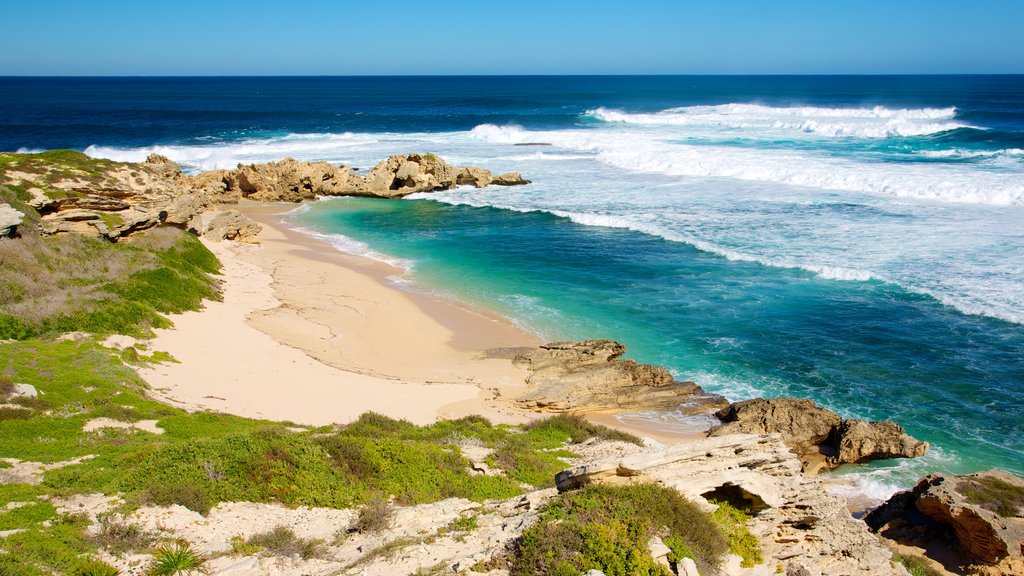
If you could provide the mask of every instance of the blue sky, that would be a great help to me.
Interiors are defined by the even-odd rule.
[[[641,0],[572,2],[521,0],[507,3],[447,0],[420,1],[388,0],[369,2],[294,0],[289,2],[193,0],[156,2],[39,0],[7,3],[0,40],[0,75],[251,75],[274,74],[557,74],[648,73],[688,74],[783,73],[1024,73],[1024,1],[980,0],[969,2],[900,0],[734,1]]]

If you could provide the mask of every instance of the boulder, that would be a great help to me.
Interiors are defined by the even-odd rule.
[[[1002,471],[989,471],[962,476],[935,474],[924,477],[912,490],[895,494],[886,503],[865,515],[865,521],[872,531],[897,542],[927,549],[952,548],[959,553],[958,563],[962,566],[973,566],[972,573],[1005,576],[1024,573],[1024,479]]]
[[[177,163],[162,155],[153,153],[147,156],[144,163],[150,167],[154,173],[159,175],[165,178],[172,179],[182,174],[182,169]]]
[[[258,235],[262,230],[261,226],[236,210],[205,212],[193,218],[189,225],[189,229],[199,235],[216,241],[223,240],[232,240],[249,243],[258,243]]]
[[[500,174],[493,179],[492,184],[502,186],[513,186],[530,184],[532,182],[523,178],[520,172],[508,172]]]
[[[658,408],[674,409],[686,403],[693,412],[704,412],[710,404],[716,407],[726,404],[720,397],[707,394],[693,382],[677,382],[665,368],[619,359],[626,351],[625,345],[609,340],[588,340],[579,342],[555,342],[522,352],[513,358],[513,363],[530,371],[527,381],[528,391],[516,400],[521,407],[537,411],[556,412],[576,412]]]
[[[291,158],[286,158],[281,161],[261,164],[241,165],[234,171],[218,171],[212,175],[196,178],[194,186],[200,186],[204,189],[212,187],[215,191],[219,187],[218,180],[223,184],[223,195],[262,201],[279,201],[296,202],[314,199],[318,196],[345,194],[358,189],[359,178],[353,175],[349,168],[336,166],[325,162],[300,162]]]
[[[17,233],[17,229],[23,222],[25,217],[23,213],[15,209],[8,204],[0,204],[0,237],[6,237],[13,236]]]
[[[929,445],[908,435],[898,424],[891,422],[867,422],[860,420],[847,420],[807,399],[787,398],[762,399],[757,398],[734,403],[716,413],[722,424],[712,429],[711,436],[745,433],[761,434],[780,433],[793,452],[801,458],[804,471],[812,474],[824,469],[831,469],[845,463],[858,463],[878,459],[902,457],[907,458],[924,456]]]
[[[396,198],[419,192],[424,192],[453,189],[457,184],[456,169],[449,165],[442,159],[431,154],[409,154],[392,156],[376,165],[365,178],[357,192],[381,197]]]
[[[461,167],[457,169],[456,182],[459,185],[472,185],[477,188],[482,188],[487,186],[493,182],[493,174],[488,170],[475,167]]]

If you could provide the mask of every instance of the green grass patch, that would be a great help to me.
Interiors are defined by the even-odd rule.
[[[200,308],[203,299],[219,299],[218,282],[211,276],[219,271],[218,261],[196,238],[181,230],[161,227],[116,244],[100,239],[71,234],[48,237],[27,236],[0,243],[0,339],[24,339],[66,332],[78,331],[101,335],[117,333],[143,337],[150,334],[152,328],[168,327],[171,323],[162,315]]]
[[[717,523],[727,539],[730,552],[742,558],[742,566],[748,569],[764,561],[757,538],[745,527],[750,519],[748,513],[726,502],[712,501],[719,506],[712,514],[712,519]]]
[[[558,574],[578,575],[592,569],[600,570],[609,576],[653,575],[670,576],[671,572],[654,561],[647,549],[647,543],[654,535],[660,535],[676,556],[692,556],[699,565],[717,566],[728,548],[726,535],[711,517],[675,490],[651,484],[619,487],[592,486],[559,495],[543,509],[538,523],[524,531],[509,559],[510,573],[515,576]]]
[[[962,479],[957,486],[957,490],[967,498],[968,502],[994,512],[1002,517],[1010,517],[1021,516],[1021,511],[1024,506],[1024,488],[996,477],[982,477],[971,479]]]
[[[292,529],[285,526],[277,526],[270,531],[256,534],[245,540],[237,537],[232,540],[233,551],[237,554],[251,555],[263,551],[274,555],[286,557],[299,556],[305,560],[324,557],[328,551],[323,540],[298,537]]]
[[[941,576],[941,573],[933,568],[925,561],[918,557],[901,554],[894,554],[893,559],[907,569],[911,576]]]

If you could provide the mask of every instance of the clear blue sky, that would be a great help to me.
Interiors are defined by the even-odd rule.
[[[0,41],[0,75],[252,75],[275,74],[381,74],[822,73],[1024,73],[1024,0],[929,1],[907,0],[746,0],[533,1],[385,0],[356,2],[320,0],[263,1],[171,0],[148,2],[117,0],[39,0],[5,3]]]

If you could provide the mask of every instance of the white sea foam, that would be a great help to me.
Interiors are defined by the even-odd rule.
[[[292,229],[314,238],[327,242],[340,251],[378,261],[400,269],[407,274],[414,269],[414,262],[379,253],[373,250],[365,243],[341,234],[330,233],[323,233],[303,226],[292,226]]]
[[[962,167],[937,164],[899,165],[872,163],[795,150],[688,145],[672,142],[672,133],[625,130],[573,130],[532,132],[516,126],[481,125],[474,128],[468,135],[484,142],[505,144],[541,140],[553,143],[565,149],[595,153],[597,160],[622,169],[676,176],[728,178],[781,184],[819,189],[849,191],[936,201],[1004,205],[1024,205],[1024,178],[1017,172],[964,171]]]
[[[955,120],[956,108],[891,109],[879,106],[871,108],[776,107],[752,104],[725,104],[723,105],[679,107],[652,113],[629,113],[603,107],[587,111],[586,116],[605,122],[657,126],[679,126],[692,128],[771,129],[800,132],[832,137],[859,137],[872,138],[918,136],[932,134],[971,126]]]
[[[92,145],[86,148],[85,153],[93,157],[129,162],[141,162],[150,154],[159,154],[167,157],[191,171],[199,171],[234,168],[240,163],[279,160],[285,157],[296,157],[309,160],[339,161],[345,158],[344,154],[352,149],[380,143],[381,137],[376,135],[345,133],[341,134],[294,134],[262,139],[252,139],[216,144],[188,145],[159,145],[143,147],[125,148]]]

